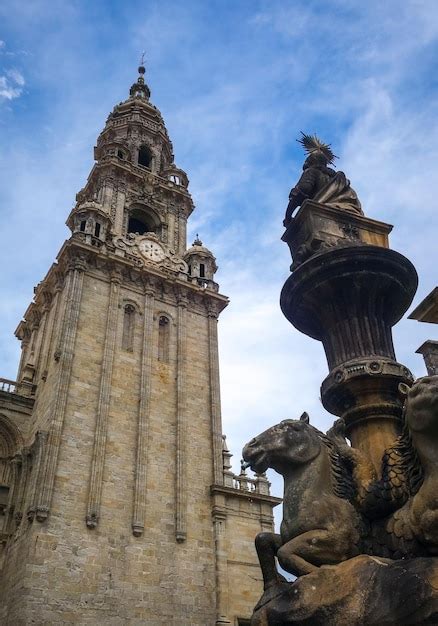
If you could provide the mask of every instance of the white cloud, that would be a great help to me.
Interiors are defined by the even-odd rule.
[[[5,75],[0,75],[0,100],[6,100],[10,101],[17,98],[22,94],[25,83],[24,77],[22,75],[18,70],[12,69],[6,71]]]
[[[18,85],[20,86],[24,86],[25,82],[23,75],[17,70],[15,69],[11,69],[6,72],[6,73],[9,78]]]

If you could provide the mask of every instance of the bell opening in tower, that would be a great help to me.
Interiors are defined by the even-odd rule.
[[[129,213],[128,226],[127,231],[130,233],[142,235],[146,233],[152,233],[159,234],[160,232],[161,223],[158,217],[150,209],[142,207],[140,208],[131,209]]]
[[[150,169],[152,160],[152,155],[150,150],[148,146],[144,145],[143,144],[140,148],[138,156],[138,164],[142,166]]]

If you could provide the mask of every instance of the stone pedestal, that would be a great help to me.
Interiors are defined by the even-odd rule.
[[[369,456],[379,472],[383,452],[394,440],[400,431],[402,407],[398,392],[399,382],[412,383],[412,376],[408,369],[396,361],[391,330],[409,307],[417,287],[417,275],[412,263],[400,254],[388,248],[389,225],[311,202],[307,200],[282,237],[288,244],[292,254],[294,271],[283,287],[280,302],[284,315],[301,332],[323,343],[330,371],[321,388],[323,406],[334,415],[343,417],[353,446],[359,448]]]
[[[391,225],[364,217],[352,212],[337,209],[310,200],[306,200],[282,236],[282,240],[287,243],[290,249],[293,261],[291,271],[295,270],[299,265],[315,253],[334,247],[357,245],[374,245],[389,248],[388,236],[392,229]]]
[[[427,370],[429,376],[438,375],[438,341],[428,340],[421,345],[416,351],[416,353],[422,354]]]

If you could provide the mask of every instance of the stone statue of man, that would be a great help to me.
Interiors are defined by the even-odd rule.
[[[306,135],[302,133],[302,138],[298,140],[304,147],[308,155],[303,166],[303,172],[297,184],[291,189],[288,206],[283,224],[286,228],[291,223],[293,212],[307,199],[329,206],[363,215],[361,204],[355,191],[351,188],[350,183],[343,172],[337,172],[328,165],[336,158],[328,144],[324,144],[315,136]]]

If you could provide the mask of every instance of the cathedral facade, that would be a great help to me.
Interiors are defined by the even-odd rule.
[[[114,107],[97,141],[94,166],[66,222],[72,233],[41,283],[16,332],[23,348],[16,382],[0,378],[0,507],[2,531],[0,623],[5,624],[133,624],[195,626],[246,625],[261,591],[261,576],[253,544],[256,532],[273,530],[273,507],[280,501],[270,495],[266,476],[233,475],[221,423],[217,326],[219,315],[229,302],[215,281],[216,263],[213,255],[198,238],[188,248],[185,228],[193,208],[186,173],[175,166],[171,143],[160,112],[151,102],[142,67],[127,100]]]

